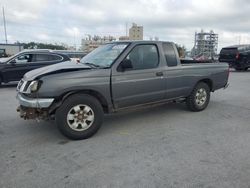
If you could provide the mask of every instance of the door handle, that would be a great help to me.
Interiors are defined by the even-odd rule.
[[[163,76],[163,72],[156,72],[156,76]]]

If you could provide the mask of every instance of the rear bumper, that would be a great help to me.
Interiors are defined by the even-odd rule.
[[[20,105],[25,107],[34,108],[47,108],[53,103],[54,99],[55,98],[29,98],[25,96],[20,93],[18,93],[16,97],[19,102]]]
[[[250,67],[250,64],[246,62],[242,61],[237,61],[235,62],[230,62],[228,63],[230,68],[234,68],[237,69],[235,68],[243,69],[249,67]]]

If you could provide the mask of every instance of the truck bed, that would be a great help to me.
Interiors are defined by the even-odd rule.
[[[180,59],[181,64],[190,64],[194,63],[192,64],[197,63],[195,64],[200,63],[214,63],[217,61],[211,60],[196,60],[184,59]]]

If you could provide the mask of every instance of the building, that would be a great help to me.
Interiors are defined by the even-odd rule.
[[[1,44],[0,42],[0,57],[9,56],[13,55],[23,50],[25,48],[20,44]]]
[[[191,53],[193,57],[202,56],[208,58],[212,58],[217,54],[218,42],[218,34],[215,34],[212,29],[210,32],[204,32],[202,29],[200,33],[195,32],[195,37],[194,46]]]
[[[116,39],[115,37],[111,36],[105,36],[103,37],[95,35],[93,38],[91,35],[88,35],[88,37],[84,39],[82,39],[81,46],[82,44],[82,48],[81,50],[86,52],[90,52],[95,49],[99,47],[99,46],[104,44],[108,42],[115,41]]]
[[[136,24],[134,22],[132,26],[129,30],[129,40],[143,40],[143,26],[139,26]]]

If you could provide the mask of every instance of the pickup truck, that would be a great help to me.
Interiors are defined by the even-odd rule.
[[[218,89],[228,87],[229,66],[225,63],[205,63],[199,64],[195,63],[181,64],[175,44],[171,42],[149,41],[122,41],[116,42],[108,43],[96,49],[81,59],[80,63],[65,62],[45,67],[28,72],[19,83],[17,87],[17,98],[20,105],[17,109],[23,119],[55,119],[57,125],[62,134],[71,139],[85,139],[90,137],[96,133],[102,124],[104,114],[118,112],[122,110],[143,107],[153,104],[179,100],[186,102],[188,108],[192,111],[200,111],[206,108],[210,99],[210,93]]]

